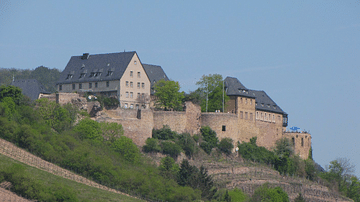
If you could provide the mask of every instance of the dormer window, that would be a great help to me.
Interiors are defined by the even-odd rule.
[[[73,74],[68,74],[66,79],[71,79],[73,76]]]
[[[91,72],[90,75],[90,77],[94,77],[95,76],[95,72]]]
[[[107,74],[107,76],[111,76],[113,73],[114,72],[109,70]]]
[[[84,78],[86,73],[81,73],[79,78]]]

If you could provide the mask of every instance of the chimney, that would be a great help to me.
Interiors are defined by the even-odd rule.
[[[84,60],[89,58],[89,53],[83,53],[83,57],[82,55],[81,59]]]

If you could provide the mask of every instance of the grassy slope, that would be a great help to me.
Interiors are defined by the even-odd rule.
[[[77,196],[80,201],[96,201],[125,202],[131,202],[144,201],[141,200],[122,195],[95,188],[66,179],[57,176],[27,165],[19,162],[3,155],[0,155],[0,168],[4,168],[10,166],[14,164],[20,164],[26,167],[26,170],[31,173],[34,178],[40,180],[45,184],[51,184],[55,182],[69,186],[73,189],[77,191]]]

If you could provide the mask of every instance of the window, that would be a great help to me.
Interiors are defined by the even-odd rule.
[[[126,102],[124,105],[124,108],[128,108],[128,104]]]
[[[82,89],[82,85],[83,84],[79,83],[79,89]]]
[[[136,105],[136,109],[139,109],[139,105],[137,103]]]
[[[250,120],[253,120],[253,113],[250,113]]]
[[[252,105],[252,99],[250,99],[250,105]]]
[[[98,84],[99,83],[95,82],[95,88],[98,88]]]
[[[141,73],[139,72],[137,72],[137,77],[140,78],[141,78]]]
[[[294,147],[295,145],[295,139],[296,138],[292,137],[292,143]]]
[[[267,120],[267,114],[265,112],[264,120]]]
[[[133,92],[130,92],[130,98],[133,98]]]
[[[222,131],[226,131],[226,125],[222,125]]]
[[[137,82],[137,88],[140,89],[140,82]]]
[[[130,77],[133,77],[133,71],[130,71]]]
[[[81,73],[79,78],[84,78],[85,77],[85,73]]]
[[[137,93],[137,98],[140,98],[140,93]]]
[[[142,94],[142,98],[143,100],[145,96],[143,92]]]
[[[145,84],[143,82],[142,84],[142,88],[144,89],[145,88]]]
[[[106,82],[106,87],[109,87],[109,81]]]
[[[268,120],[271,121],[271,114],[269,114]]]
[[[240,103],[243,103],[243,98],[240,98]]]
[[[130,82],[130,87],[133,88],[133,82]]]
[[[89,83],[89,88],[92,88],[92,83]]]
[[[73,74],[68,74],[66,79],[71,79],[73,76]]]
[[[243,119],[243,111],[240,111],[240,118]]]
[[[138,64],[137,63],[136,59],[134,62],[134,65]]]
[[[62,89],[62,85],[59,85],[59,91],[63,90]]]
[[[129,87],[129,81],[126,81],[126,87]]]
[[[126,98],[130,97],[129,96],[129,92],[126,92]]]
[[[248,101],[246,97],[245,102],[246,105]]]
[[[248,112],[245,112],[245,119],[248,119]]]
[[[273,115],[273,122],[275,122],[275,115]]]
[[[72,89],[75,90],[75,84],[72,84]]]
[[[130,106],[130,109],[133,109],[134,107],[134,105],[132,103]]]
[[[256,112],[256,119],[259,119],[259,112]]]
[[[301,145],[303,148],[304,144],[304,140],[305,139],[301,138]]]
[[[114,72],[109,70],[106,76],[111,76],[113,73]]]

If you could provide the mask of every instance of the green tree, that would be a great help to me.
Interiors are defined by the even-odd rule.
[[[101,122],[100,124],[100,128],[102,132],[102,135],[105,139],[111,141],[109,142],[114,142],[116,139],[123,135],[124,131],[122,125],[114,122],[113,123],[107,122]]]
[[[162,175],[167,178],[176,179],[176,175],[180,169],[178,164],[176,164],[174,159],[168,156],[162,158],[160,163],[159,170],[160,170]]]
[[[201,79],[195,84],[199,86],[199,88],[194,92],[198,94],[198,96],[192,95],[193,98],[200,99],[201,108],[202,112],[206,112],[206,110],[209,112],[215,112],[213,111],[218,110],[222,111],[223,107],[223,96],[224,98],[224,103],[226,103],[229,99],[229,98],[224,91],[223,80],[222,75],[218,74],[209,74],[208,76],[204,75],[203,75]],[[207,98],[209,100],[206,102]],[[206,108],[207,105],[207,110]]]
[[[12,98],[14,102],[18,105],[22,99],[23,98],[22,91],[20,88],[13,86],[7,86],[3,85],[1,86],[0,87],[0,101],[7,97]]]
[[[181,146],[181,147],[185,153],[186,156],[191,157],[192,157],[195,152],[196,148],[196,144],[194,139],[192,138],[190,134],[186,133],[185,133],[178,135],[178,138],[176,142],[176,143]]]
[[[178,156],[181,152],[181,147],[178,145],[172,142],[168,141],[164,142],[161,142],[161,149],[163,154],[167,154],[174,158],[177,158]]]
[[[180,91],[180,87],[179,83],[174,81],[169,81],[161,80],[156,83],[154,87],[156,99],[155,105],[159,108],[164,108],[164,110],[174,110],[178,111],[182,110],[182,105],[184,97],[184,92],[178,92]]]
[[[127,161],[132,162],[136,162],[139,160],[140,156],[140,152],[136,145],[133,143],[132,139],[129,138],[124,136],[121,136],[121,137],[117,139],[113,142],[111,146],[114,150],[122,155]]]
[[[103,140],[103,137],[101,136],[102,132],[100,126],[101,125],[97,122],[88,118],[84,118],[86,119],[82,119],[74,128],[74,131],[78,133],[81,139],[87,139],[101,141]]]
[[[156,139],[167,140],[171,140],[175,139],[175,138],[177,135],[177,133],[171,130],[169,126],[168,125],[164,125],[163,128],[156,130],[157,129],[153,129],[152,133],[152,137]]]
[[[157,139],[153,138],[147,138],[146,142],[145,140],[145,145],[143,147],[143,151],[147,153],[154,152],[159,152],[161,151],[161,147],[160,147]]]
[[[276,145],[275,149],[275,153],[280,157],[288,157],[292,155],[294,153],[292,144],[288,138],[282,138],[278,140],[277,140],[275,144]]]
[[[228,155],[230,155],[232,152],[233,147],[234,149],[233,140],[230,138],[223,138],[220,142],[218,146],[219,150],[224,153]]]
[[[204,142],[201,143],[200,146],[206,153],[210,154],[212,149],[213,148],[217,147],[217,145],[219,141],[217,137],[216,132],[212,130],[209,126],[205,126],[200,129],[200,131]]]

